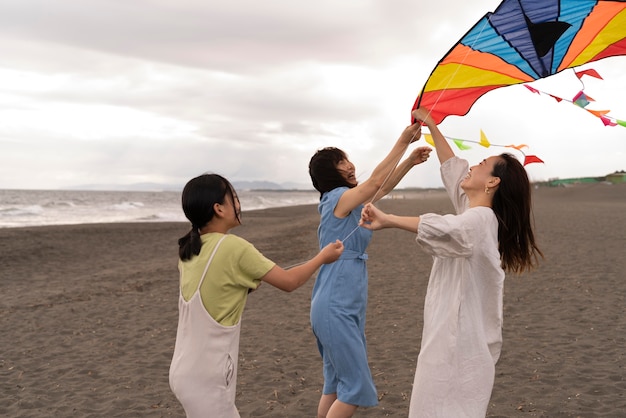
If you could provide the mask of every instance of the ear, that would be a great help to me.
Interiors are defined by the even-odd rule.
[[[501,179],[498,177],[492,177],[488,182],[489,187],[495,187],[499,186]]]
[[[224,212],[223,207],[221,204],[217,203],[215,203],[213,207],[215,215],[216,216],[220,218],[224,217]]]

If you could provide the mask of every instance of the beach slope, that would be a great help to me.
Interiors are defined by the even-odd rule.
[[[55,416],[180,417],[185,415],[168,386],[168,371],[175,339],[178,300],[177,239],[188,231],[185,223],[144,223],[85,225],[0,229],[0,415],[15,417]],[[576,417],[621,416],[626,409],[626,290],[624,249],[626,245],[626,185],[595,184],[558,188],[540,188],[534,191],[537,240],[546,257],[534,273],[507,277],[505,284],[503,351],[496,368],[496,379],[488,416]],[[250,295],[242,326],[237,403],[243,417],[314,417],[322,384],[321,363],[308,321],[312,281],[289,295],[266,284]],[[368,250],[370,279],[367,331],[370,362],[380,399],[380,406],[358,411],[357,417],[406,416],[420,342],[423,302],[432,260],[420,250],[411,233],[387,229],[376,233]],[[315,205],[245,212],[244,225],[232,231],[254,243],[258,249],[284,267],[298,263],[315,254],[318,217]],[[379,202],[380,208],[399,214],[446,213],[452,210],[444,192],[395,192],[395,198]]]

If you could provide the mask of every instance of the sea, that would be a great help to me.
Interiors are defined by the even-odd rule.
[[[11,228],[37,226],[100,223],[147,222],[187,222],[181,208],[181,193],[172,191],[143,192],[139,191],[90,191],[68,190],[0,190],[0,228]],[[317,204],[319,200],[319,193],[314,190],[237,190],[243,212],[278,207]]]

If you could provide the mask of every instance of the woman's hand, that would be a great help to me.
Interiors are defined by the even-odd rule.
[[[341,240],[337,240],[333,243],[328,243],[320,252],[324,264],[328,264],[332,263],[338,259],[341,255],[344,249],[344,246]]]
[[[428,160],[430,153],[432,149],[428,147],[419,147],[413,150],[408,158],[413,164],[413,165],[417,165],[422,163]]]
[[[421,125],[422,123],[430,127],[434,122],[430,116],[430,111],[427,109],[423,108],[419,108],[412,111],[412,115],[415,120],[417,120],[417,124]]]
[[[388,216],[387,214],[380,210],[375,207],[372,203],[367,203],[364,207],[361,212],[361,218],[359,222],[359,226],[371,230],[377,230],[385,228],[385,222]]]
[[[399,139],[399,142],[403,143],[407,145],[419,140],[421,136],[421,123],[416,123],[406,127]]]

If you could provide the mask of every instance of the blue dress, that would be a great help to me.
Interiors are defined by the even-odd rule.
[[[368,291],[367,256],[365,251],[372,237],[372,231],[358,227],[362,205],[356,208],[345,218],[337,218],[333,212],[341,196],[349,188],[339,187],[323,195],[319,205],[321,218],[318,234],[320,248],[338,239],[344,240],[344,251],[340,259],[330,265],[322,265],[313,288],[311,306],[311,323],[323,361],[324,386],[323,394],[336,393],[339,400],[345,403],[365,407],[378,405],[377,394],[368,364],[365,334],[365,323]]]

